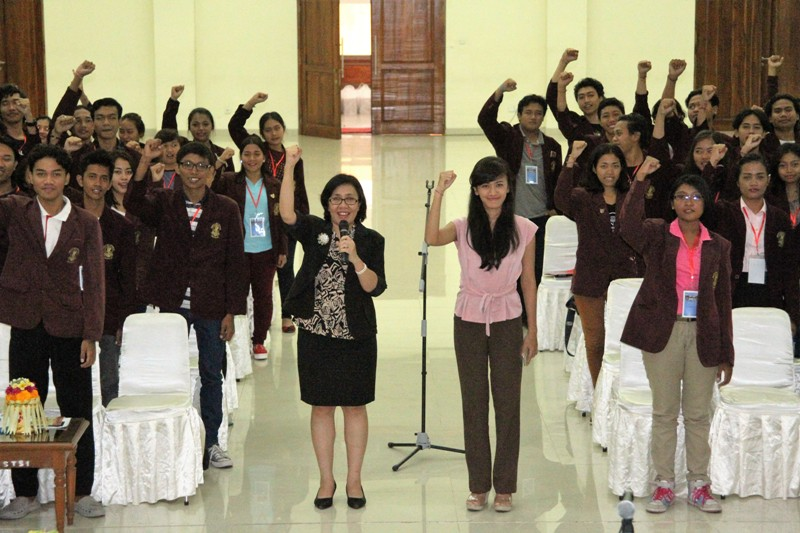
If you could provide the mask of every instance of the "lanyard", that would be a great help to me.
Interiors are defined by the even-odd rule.
[[[758,249],[759,241],[765,225],[766,215],[766,210],[764,213],[760,227],[757,233],[755,228],[750,221],[748,213],[747,214],[748,209],[743,206],[742,210],[745,217],[751,229],[755,239],[756,253],[758,253]]]
[[[171,178],[169,182],[167,183],[166,184],[165,188],[168,189],[172,189],[173,184],[175,179],[176,172],[174,170]]]
[[[190,221],[190,226],[194,224],[196,220],[200,215],[203,209],[201,204],[197,204],[196,206],[196,210]]]
[[[45,215],[45,221],[44,236],[45,244],[47,239],[48,224],[50,219],[55,217],[49,215]]]
[[[790,213],[790,217],[793,229],[797,224],[798,213],[800,213],[800,207]]]
[[[283,162],[285,158],[286,153],[284,152],[276,163],[273,156],[271,151],[269,151],[270,158],[272,170],[272,176],[276,178],[279,177],[277,173],[280,166]]]
[[[634,169],[632,173],[628,178],[629,178],[629,183],[633,183],[632,182],[635,178],[637,173],[644,161],[643,161],[637,165]]]
[[[258,209],[258,204],[259,206],[261,196],[264,188],[264,182],[262,178],[257,200],[253,195],[250,189],[249,180],[248,181],[246,189],[254,205],[255,209]]]
[[[532,161],[534,157],[534,151],[536,147],[541,147],[541,145],[532,143],[529,139],[525,134],[520,124],[520,132],[522,133],[524,140],[524,144],[523,144],[525,152],[528,158]]]
[[[688,251],[687,255],[689,264],[690,276],[693,281],[695,278],[695,273],[696,273],[694,260],[695,258],[695,254],[699,246],[700,242],[700,234],[699,232],[696,238],[695,245],[690,247],[684,236],[681,231],[681,239],[686,246]]]

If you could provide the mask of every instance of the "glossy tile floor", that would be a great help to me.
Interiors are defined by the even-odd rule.
[[[479,136],[421,137],[383,136],[349,136],[340,141],[302,138],[307,184],[313,212],[321,213],[317,198],[324,182],[337,171],[352,173],[362,180],[370,204],[367,224],[386,236],[386,266],[389,289],[376,301],[380,331],[377,400],[369,406],[370,438],[363,474],[368,506],[362,511],[348,509],[343,488],[346,469],[340,414],[337,420],[340,433],[336,449],[336,474],[341,484],[332,509],[317,512],[312,503],[318,486],[318,474],[309,435],[309,407],[300,402],[296,371],[296,335],[283,335],[273,326],[269,363],[254,363],[254,373],[239,383],[240,407],[234,416],[229,450],[236,464],[232,470],[208,470],[205,481],[187,508],[181,501],[125,507],[110,506],[106,518],[91,520],[76,516],[72,531],[289,532],[293,533],[514,532],[618,532],[617,498],[607,490],[607,458],[591,441],[589,422],[565,402],[567,382],[561,353],[542,352],[523,373],[523,420],[518,492],[512,513],[467,512],[463,503],[468,493],[466,468],[463,455],[429,449],[419,453],[395,473],[391,467],[409,453],[407,448],[388,449],[387,442],[413,442],[420,427],[420,397],[422,296],[418,292],[426,181],[434,179],[442,169],[454,169],[460,177],[447,196],[443,219],[451,220],[466,213],[468,174],[477,159],[492,152],[488,142]],[[428,361],[427,432],[433,444],[454,447],[463,446],[459,391],[452,345],[452,312],[460,274],[454,247],[431,249],[428,273]],[[706,515],[680,501],[664,516],[647,515],[637,499],[636,532],[796,532],[800,523],[800,502],[731,497],[724,501],[722,515]],[[20,522],[0,524],[0,532],[54,528],[52,504]]]

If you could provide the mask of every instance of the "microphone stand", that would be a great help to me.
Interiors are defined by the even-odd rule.
[[[421,355],[422,364],[421,377],[421,430],[416,433],[416,441],[412,443],[402,443],[388,442],[388,448],[403,447],[411,447],[415,448],[401,461],[391,467],[396,472],[406,462],[421,450],[433,449],[465,454],[464,450],[431,444],[430,439],[426,431],[426,386],[427,364],[427,276],[428,246],[424,239],[419,254],[421,258],[421,270],[419,290],[423,295],[423,305],[422,310],[421,333],[422,350]],[[435,182],[426,180],[427,197],[426,208],[426,223],[430,211],[431,197]]]

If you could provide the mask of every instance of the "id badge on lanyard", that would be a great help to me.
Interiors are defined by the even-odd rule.
[[[249,230],[250,237],[255,238],[262,238],[266,237],[266,231],[265,218],[263,213],[257,213],[255,216],[250,218],[248,226]]]
[[[682,317],[687,318],[697,318],[697,313],[698,291],[689,290],[685,290],[683,293],[683,304]]]

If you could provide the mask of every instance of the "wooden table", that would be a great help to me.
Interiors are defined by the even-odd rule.
[[[78,441],[89,426],[89,422],[81,418],[72,418],[68,426],[62,430],[48,430],[39,434],[26,436],[22,435],[8,435],[0,434],[0,468],[10,469],[17,468],[53,468],[55,475],[55,505],[57,529],[60,533],[64,532],[64,519],[66,506],[67,524],[72,525],[74,520],[76,461],[75,454]]]

